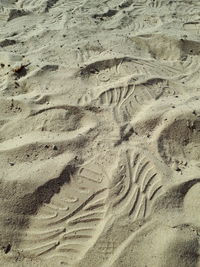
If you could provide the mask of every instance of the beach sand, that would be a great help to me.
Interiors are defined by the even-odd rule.
[[[200,60],[200,2],[196,0],[99,0],[0,0],[0,7],[0,266],[5,267],[21,267],[25,266],[54,267],[62,266],[83,267],[200,267]]]

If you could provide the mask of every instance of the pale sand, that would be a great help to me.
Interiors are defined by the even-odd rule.
[[[200,2],[196,0],[106,0],[0,0],[0,193],[0,263],[2,267],[44,266],[107,267],[200,267],[200,64]]]

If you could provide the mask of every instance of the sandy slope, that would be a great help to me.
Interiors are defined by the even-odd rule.
[[[198,0],[123,0],[0,0],[0,7],[0,208],[0,266],[23,266],[130,267],[200,267],[200,73],[200,4]]]

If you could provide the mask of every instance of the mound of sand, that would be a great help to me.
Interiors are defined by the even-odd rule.
[[[37,266],[116,267],[200,267],[200,148],[200,80],[199,76],[200,56],[200,3],[196,0],[187,1],[153,0],[67,0],[1,0],[0,5],[0,193],[0,265],[7,267]]]

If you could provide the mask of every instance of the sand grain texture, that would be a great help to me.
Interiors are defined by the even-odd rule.
[[[200,267],[200,84],[200,1],[140,0],[2,0],[0,4],[0,205],[0,265],[4,267],[40,266],[101,267]]]

